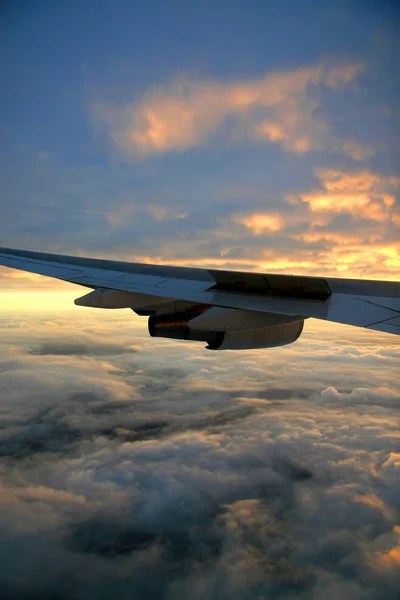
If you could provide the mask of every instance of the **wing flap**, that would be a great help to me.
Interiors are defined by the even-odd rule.
[[[216,281],[216,284],[209,289],[219,291],[246,293],[267,296],[275,296],[289,298],[326,301],[332,293],[326,280],[322,278],[294,276],[289,275],[269,274],[263,275],[259,274],[227,271],[218,271],[214,270],[210,272]]]

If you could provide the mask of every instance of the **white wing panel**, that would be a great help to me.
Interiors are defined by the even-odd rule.
[[[364,302],[367,302],[376,306],[386,308],[399,313],[400,315],[400,298],[385,297],[373,296],[375,297],[368,296],[368,298],[364,297],[362,298]]]
[[[130,288],[136,285],[152,288],[165,280],[165,278],[154,276],[138,274],[126,274],[116,271],[109,271],[101,269],[86,268],[84,267],[79,275],[73,279],[75,282],[94,286],[98,287],[101,284],[95,282],[102,282],[101,286],[118,289]]]
[[[395,320],[391,320],[380,323],[378,323],[367,328],[370,329],[393,334],[400,335],[400,324],[399,319],[397,323],[396,324]]]
[[[69,280],[71,277],[78,276],[83,271],[78,267],[75,268],[71,266],[61,265],[55,265],[51,263],[45,263],[21,260],[12,258],[6,256],[0,255],[1,264],[7,267],[34,273],[50,277]]]
[[[357,326],[366,327],[379,321],[383,321],[395,317],[397,313],[393,310],[383,306],[379,306],[368,301],[361,297],[352,296],[343,294],[333,294],[327,302],[327,311],[325,319]]]

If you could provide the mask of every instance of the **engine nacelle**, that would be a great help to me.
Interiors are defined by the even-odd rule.
[[[226,331],[222,333],[223,339],[219,338],[215,341],[209,342],[208,348],[214,350],[238,350],[264,348],[269,348],[287,345],[293,343],[298,339],[302,332],[305,320],[301,320],[273,326],[244,331]]]
[[[187,312],[159,316],[153,315],[149,317],[148,326],[150,336],[181,340],[203,341],[207,343],[207,348],[213,350],[239,350],[277,347],[292,343],[298,339],[302,332],[304,323],[303,319],[277,325],[243,331],[218,331],[196,330],[189,326],[194,314]]]
[[[224,334],[223,332],[216,332],[204,330],[198,330],[192,329],[188,326],[188,322],[196,315],[191,311],[184,311],[186,312],[162,315],[151,315],[148,320],[148,330],[151,337],[162,337],[172,339],[197,341],[206,342],[209,347],[222,343]]]

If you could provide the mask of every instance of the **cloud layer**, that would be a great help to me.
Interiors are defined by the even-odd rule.
[[[261,595],[281,599],[330,597],[340,592],[342,598],[395,599],[399,594],[400,542],[398,424],[399,395],[395,381],[400,350],[391,337],[363,332],[323,324],[318,330],[311,322],[298,344],[272,352],[210,353],[194,344],[178,344],[145,338],[144,326],[127,311],[104,315],[82,310],[73,314],[31,316],[22,320],[8,318],[0,333],[4,349],[0,357],[0,527],[1,586],[9,598],[130,598],[256,598]]]

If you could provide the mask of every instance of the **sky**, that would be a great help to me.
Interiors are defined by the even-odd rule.
[[[0,590],[6,600],[89,600],[94,599],[295,600],[397,600],[400,594],[399,341],[396,336],[309,320],[296,344],[270,350],[210,352],[198,344],[148,338],[145,320],[128,310],[104,311],[73,306],[83,290],[67,283],[0,267]],[[0,101],[0,243],[4,247],[114,259],[267,272],[400,280],[400,146],[399,97],[400,14],[396,1],[235,1],[59,2],[17,0],[0,3],[0,68],[2,75]]]
[[[39,1],[33,4],[22,0],[2,3],[2,32],[0,41],[2,154],[0,163],[2,216],[0,228],[1,246],[149,262],[160,262],[250,270],[393,279],[399,278],[399,232],[400,146],[398,54],[400,13],[396,2],[353,1],[291,2],[287,5],[267,1],[191,2],[175,1],[117,2]],[[31,288],[31,279],[0,270],[4,288]]]

